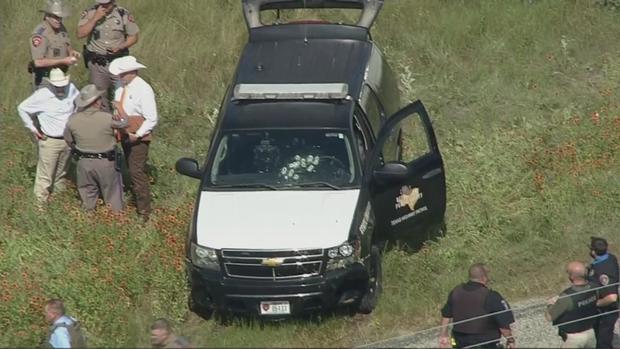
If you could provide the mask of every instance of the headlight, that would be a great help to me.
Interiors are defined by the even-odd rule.
[[[326,266],[326,271],[335,270],[335,269],[344,268],[358,261],[359,261],[359,249],[356,250],[352,244],[348,242],[346,242],[341,245],[333,248],[331,248],[327,251],[327,255],[329,259]]]
[[[216,270],[220,270],[220,267],[216,251],[215,249],[200,246],[192,242],[191,245],[191,260],[194,265],[200,267],[208,269]]]

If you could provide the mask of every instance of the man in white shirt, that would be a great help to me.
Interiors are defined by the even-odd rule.
[[[113,60],[109,67],[110,73],[119,77],[122,85],[115,92],[114,104],[115,110],[115,118],[119,120],[126,119],[128,123],[127,132],[123,135],[122,144],[128,167],[136,202],[137,213],[141,216],[144,221],[148,221],[151,210],[151,199],[149,178],[146,172],[146,165],[150,143],[152,138],[151,134],[158,121],[157,109],[153,90],[150,85],[138,76],[138,70],[146,67],[138,62],[134,56],[127,56]]]
[[[38,147],[38,160],[34,188],[34,193],[39,205],[44,204],[48,199],[51,192],[60,192],[66,188],[66,181],[67,171],[70,155],[70,149],[64,141],[63,134],[68,117],[75,112],[74,100],[80,93],[72,82],[70,84],[70,76],[65,74],[61,69],[55,68],[50,71],[50,78],[43,78],[49,86],[37,90],[16,108],[25,126],[33,135]]]

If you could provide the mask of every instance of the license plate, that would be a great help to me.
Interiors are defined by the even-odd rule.
[[[290,306],[289,301],[264,301],[260,303],[260,315],[277,315],[290,314]]]

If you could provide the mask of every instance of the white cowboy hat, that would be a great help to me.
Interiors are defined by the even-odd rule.
[[[70,81],[70,76],[69,74],[65,75],[65,73],[59,68],[54,68],[50,70],[49,77],[44,77],[43,79],[52,85],[58,87],[63,87],[68,85]]]
[[[115,0],[96,0],[96,3],[101,4],[107,4]]]
[[[70,9],[66,6],[64,6],[64,4],[62,0],[48,0],[45,9],[39,11],[45,13],[54,15],[58,17],[65,18],[69,16],[70,14]]]
[[[75,100],[76,107],[82,108],[88,106],[94,102],[98,98],[107,92],[104,90],[100,90],[93,84],[89,84],[82,88],[79,95]]]
[[[109,68],[110,73],[114,75],[119,75],[123,73],[134,71],[145,68],[147,67],[137,62],[136,58],[133,56],[125,56],[116,59],[111,62]]]

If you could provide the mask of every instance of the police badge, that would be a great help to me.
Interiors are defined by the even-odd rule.
[[[601,285],[605,286],[609,284],[609,277],[605,274],[603,274],[599,276],[599,281]]]

